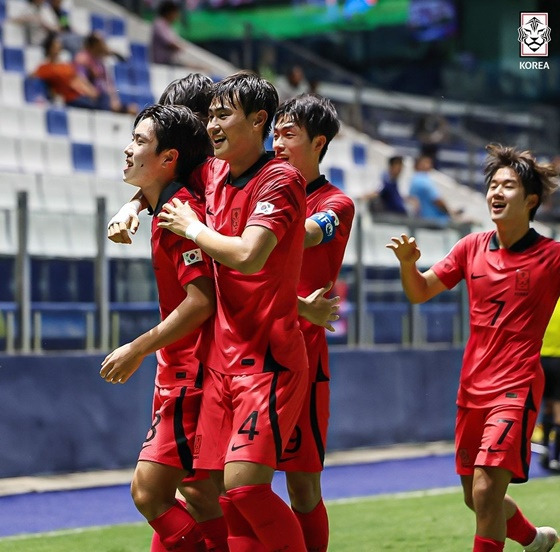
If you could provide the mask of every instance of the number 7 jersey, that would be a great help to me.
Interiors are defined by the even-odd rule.
[[[560,243],[540,235],[531,228],[526,235],[509,248],[500,248],[495,231],[470,234],[459,241],[444,259],[431,268],[447,288],[451,289],[462,279],[466,280],[469,300],[470,334],[464,353],[457,401],[458,405],[472,408],[493,406],[499,404],[523,405],[531,387],[541,395],[544,377],[540,366],[540,353],[543,336],[560,294]]]

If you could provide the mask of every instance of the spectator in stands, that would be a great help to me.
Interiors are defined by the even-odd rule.
[[[28,4],[22,4],[18,14],[9,21],[23,25],[26,33],[26,39],[28,44],[36,46],[43,45],[48,36],[52,33],[60,33],[60,28],[57,17],[50,4],[47,0],[28,0]]]
[[[545,376],[545,383],[543,395],[542,431],[543,435],[542,441],[543,449],[540,460],[542,466],[552,471],[560,473],[560,302],[558,302],[545,332],[541,352],[541,363]],[[555,437],[551,448],[550,446],[550,438],[553,430]]]
[[[131,114],[136,114],[138,110],[138,105],[133,103],[126,105],[121,102],[113,81],[105,65],[105,58],[112,53],[108,47],[105,40],[101,34],[93,32],[84,39],[83,43],[83,47],[76,55],[74,61],[78,73],[92,84],[98,92],[99,96],[107,99],[107,104],[102,108],[117,112],[125,112]]]
[[[73,31],[70,25],[70,12],[71,6],[68,0],[49,0],[52,11],[55,15],[58,23],[59,33],[64,49],[68,50],[73,56],[79,51],[82,46],[83,38],[81,35]]]
[[[277,89],[279,94],[280,102],[287,100],[304,93],[307,93],[311,90],[302,67],[298,65],[291,66],[284,77],[279,77],[277,84]]]
[[[158,9],[158,16],[153,23],[150,48],[151,62],[159,64],[185,66],[194,69],[204,69],[190,59],[185,43],[178,35],[172,26],[180,19],[181,11],[179,5],[172,1],[165,1],[161,3]]]
[[[107,94],[101,94],[86,78],[79,74],[73,63],[61,62],[59,58],[62,47],[61,39],[55,34],[50,34],[44,42],[45,61],[34,71],[33,76],[42,79],[47,85],[53,100],[60,97],[67,106],[80,107],[92,109],[109,109],[109,98]]]
[[[414,135],[420,145],[420,154],[431,157],[435,167],[437,167],[437,156],[440,145],[447,137],[448,131],[446,119],[439,114],[429,113],[419,118],[414,131]]]
[[[403,156],[391,156],[388,161],[388,167],[382,176],[381,188],[375,192],[364,197],[368,202],[368,209],[372,214],[381,212],[385,212],[400,215],[408,215],[404,200],[401,195],[398,188],[398,179],[402,171],[403,165]]]
[[[412,178],[409,193],[410,197],[416,202],[416,215],[421,218],[426,219],[435,223],[439,226],[445,225],[451,221],[454,214],[447,205],[443,199],[433,179],[430,174],[433,168],[433,160],[431,156],[422,153],[415,161],[415,171]]]

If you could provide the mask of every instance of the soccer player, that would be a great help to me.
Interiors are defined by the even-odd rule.
[[[203,325],[209,321],[216,308],[211,261],[194,243],[157,226],[155,216],[152,223],[152,260],[158,288],[162,322],[131,342],[116,349],[103,360],[100,375],[110,383],[125,383],[138,368],[146,355],[155,352],[158,360],[153,405],[153,421],[139,456],[132,483],[131,490],[135,505],[159,536],[152,541],[151,551],[170,550],[190,552],[207,550],[203,534],[203,525],[213,526],[222,515],[218,500],[218,491],[208,474],[201,470],[194,472],[192,463],[194,438],[202,392],[202,367],[195,354]],[[163,204],[172,198],[189,201],[197,213],[204,214],[203,186],[195,177],[194,169],[206,159],[210,151],[210,144],[203,123],[187,107],[154,105],[145,109],[136,118],[132,142],[125,148],[126,164],[123,180],[138,187],[156,216]],[[189,512],[174,496],[180,484],[189,504]],[[228,550],[225,545],[221,548],[213,546],[212,550]]]
[[[330,100],[313,94],[304,94],[282,103],[276,112],[273,147],[277,158],[286,160],[300,171],[306,182],[306,233],[302,269],[298,289],[299,296],[306,296],[329,281],[335,282],[341,267],[350,232],[355,209],[351,199],[328,181],[320,172],[319,165],[340,126],[335,108]],[[323,468],[329,413],[329,361],[325,330],[300,316],[300,325],[305,339],[309,369],[309,381],[304,405],[291,440],[280,461],[278,469],[286,472],[287,485],[292,507],[302,528],[308,551],[323,552],[327,550],[329,534],[327,512],[322,499],[320,476]]]
[[[207,128],[213,145],[215,158],[209,165],[206,181],[206,226],[189,205],[176,200],[167,203],[159,216],[160,226],[189,237],[205,252],[213,258],[217,305],[213,334],[208,341],[205,365],[208,369],[199,421],[200,447],[194,466],[223,472],[225,495],[221,501],[229,532],[228,543],[231,551],[283,550],[291,552],[306,551],[302,531],[293,512],[272,490],[271,483],[276,466],[295,426],[305,395],[308,373],[304,340],[298,322],[297,289],[301,267],[305,229],[305,183],[300,173],[288,163],[265,153],[264,145],[278,102],[277,92],[269,82],[249,72],[239,72],[217,83],[210,107]]]
[[[505,537],[518,541],[527,552],[547,552],[553,548],[559,536],[552,527],[536,527],[526,519],[507,491],[510,482],[517,483],[527,481],[531,451],[530,442],[543,392],[544,379],[539,357],[543,335],[560,294],[560,279],[554,276],[560,269],[560,243],[538,234],[530,225],[541,201],[557,187],[553,179],[558,174],[552,165],[539,164],[530,152],[490,144],[484,170],[487,189],[486,200],[496,230],[470,234],[459,241],[445,258],[422,274],[415,266],[421,254],[414,239],[403,234],[387,245],[399,259],[403,289],[412,303],[424,302],[465,279],[469,295],[470,335],[464,355],[457,401],[458,408],[455,439],[457,472],[461,477],[465,502],[475,513],[476,523],[473,552],[503,551]]]

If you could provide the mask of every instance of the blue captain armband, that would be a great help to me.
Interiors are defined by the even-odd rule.
[[[321,229],[323,237],[320,243],[326,243],[332,240],[335,236],[336,230],[336,226],[338,226],[339,222],[337,215],[331,209],[315,213],[309,218],[317,223]]]

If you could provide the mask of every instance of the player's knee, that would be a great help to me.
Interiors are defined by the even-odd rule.
[[[463,496],[464,502],[467,507],[473,511],[474,511],[474,500],[472,494],[472,490],[467,491],[469,492],[464,491]]]
[[[287,487],[292,507],[298,511],[304,513],[311,511],[318,504],[321,499],[321,491],[320,482],[318,479],[307,477],[287,477]]]

